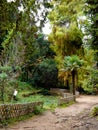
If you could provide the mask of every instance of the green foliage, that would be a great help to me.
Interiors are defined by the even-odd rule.
[[[13,95],[14,89],[18,89],[16,90],[21,91],[25,89],[26,90],[31,89],[31,86],[29,84],[21,82],[17,80],[16,79],[17,71],[20,71],[20,67],[16,66],[16,68],[14,68],[10,66],[0,66],[0,73],[1,71],[0,76],[0,96],[3,103],[7,102],[11,102]],[[14,71],[16,72],[13,72]]]
[[[12,71],[12,67],[10,66],[0,66],[0,71],[4,72],[8,72]]]
[[[44,100],[44,103],[43,108],[47,110],[48,109],[52,110],[56,108],[57,106],[58,108],[58,101],[59,97],[53,96],[45,96],[43,102]]]
[[[91,116],[96,117],[94,116],[98,116],[98,106],[97,106],[93,108],[91,112]]]
[[[22,82],[19,80],[11,80],[13,81],[9,81],[9,85],[13,87],[13,88],[17,88],[19,91],[26,90],[26,91],[32,88],[32,86],[26,82]]]
[[[0,96],[3,104],[5,101],[6,96],[4,95],[8,95],[6,93],[6,89],[8,86],[8,81],[12,68],[9,66],[0,66],[0,73],[1,71],[0,76]]]
[[[0,79],[1,81],[7,78],[8,75],[7,74],[3,72],[3,73],[0,74]]]
[[[0,120],[0,128],[3,127],[1,128],[6,128],[8,124],[8,121],[6,120]]]
[[[98,92],[98,71],[93,68],[89,68],[88,70],[85,70],[83,77],[83,78],[82,80],[80,76],[80,80],[79,83],[83,84],[82,85],[82,87],[87,94],[97,94]]]
[[[31,95],[27,97],[23,97],[22,95],[27,93],[27,91],[21,91],[23,92],[20,91],[18,95],[19,101],[18,99],[17,103],[23,103],[32,102],[41,101],[45,104],[43,104],[43,109],[47,109],[45,110],[50,109],[50,110],[56,108],[58,105],[58,98],[60,98],[56,96],[52,96],[48,95],[50,96],[39,94]],[[34,90],[31,90],[33,89],[29,90],[28,89],[28,93]],[[38,88],[37,89],[38,91]]]
[[[87,4],[85,5],[86,7],[86,11],[85,11],[87,15],[87,16],[90,20],[92,22],[89,22],[89,26],[87,26],[87,30],[89,34],[90,36],[91,34],[91,39],[90,44],[92,49],[98,51],[98,39],[97,41],[98,33],[98,9],[97,11],[98,5],[98,1],[94,0],[93,1],[87,0],[86,1]],[[95,61],[97,61],[98,63],[98,52],[96,52],[94,57]]]
[[[93,94],[94,92],[93,85],[91,83],[90,79],[84,79],[83,82],[82,87],[85,92],[85,93],[89,94]]]
[[[38,115],[42,113],[43,111],[43,109],[39,106],[34,106],[33,110],[35,111],[33,111],[35,115]]]
[[[32,48],[30,45],[31,49],[27,48],[30,50],[28,50],[30,53],[30,55],[26,55],[26,58],[28,61],[27,60],[25,64],[27,65],[22,66],[22,70],[21,77],[20,75],[21,80],[26,82],[27,80],[29,83],[33,83],[35,85],[37,84],[35,83],[34,82],[35,78],[36,80],[36,74],[35,74],[39,65],[44,59],[48,59],[49,57],[49,59],[53,58],[54,54],[54,53],[50,47],[51,43],[46,39],[44,34],[37,34],[35,37],[35,39],[33,43],[32,44]],[[31,74],[31,76],[28,75]]]
[[[88,47],[84,49],[84,55],[83,60],[84,60],[83,64],[82,69],[78,70],[79,75],[78,76],[79,81],[78,84],[79,88],[82,88],[83,92],[85,91],[87,94],[91,94],[93,91],[93,85],[91,83],[91,77],[92,67],[94,63],[93,57],[94,53],[95,52],[91,49],[89,49]]]
[[[37,86],[47,88],[48,89],[52,87],[56,87],[57,86],[58,76],[58,72],[55,61],[52,59],[45,59],[38,65],[33,77],[34,81]]]
[[[54,43],[52,45],[51,43],[51,48],[53,49],[57,56],[57,57],[60,56],[64,57],[65,55],[69,55],[78,54],[80,51],[81,53],[83,48],[80,46],[84,43],[82,41],[83,35],[81,31],[78,27],[76,23],[72,23],[69,28],[67,28],[64,26],[65,27],[54,26],[52,32],[49,36],[49,40]]]
[[[76,87],[76,81],[77,69],[81,67],[83,64],[83,60],[79,60],[81,59],[76,55],[71,55],[73,56],[66,56],[64,59],[64,70],[66,71],[70,71],[72,76],[72,82],[73,86],[74,87],[70,88],[70,92],[72,88],[73,94],[74,95],[75,95]]]
[[[82,87],[86,93],[91,94],[97,94],[98,92],[98,86],[97,88],[98,84],[97,86],[98,82],[98,77],[97,79],[98,75],[98,72],[96,66],[97,68],[94,58],[95,51],[91,49],[85,48],[85,50],[84,61],[85,61],[83,66],[81,70],[79,72],[79,83]]]
[[[16,66],[25,67],[25,66],[29,68],[33,62],[35,63],[41,53],[39,55],[38,48],[39,47],[38,45],[36,42],[36,37],[38,33],[36,32],[40,32],[40,31],[43,26],[47,16],[48,10],[51,6],[49,2],[49,0],[47,1],[40,1],[30,0],[28,3],[28,0],[23,1],[19,0],[17,1],[11,2],[13,1],[8,2],[6,1],[2,1],[0,5],[0,12],[1,22],[0,26],[1,30],[0,41],[0,49],[2,48],[4,49],[0,50],[0,55],[2,50],[2,54],[1,57],[2,61],[1,62],[8,64],[15,67]],[[50,51],[47,49],[49,47],[42,49],[47,51],[40,51],[43,52],[47,52],[44,54],[49,55]],[[41,8],[40,15],[39,17],[39,13],[38,13]],[[23,10],[18,10],[21,9],[22,9],[23,6]],[[37,24],[38,22],[39,20],[39,25]],[[35,55],[36,51],[38,53]],[[42,8],[43,5],[43,10]],[[37,44],[37,46],[35,45]],[[43,17],[40,17],[41,16]]]
[[[70,103],[65,103],[60,105],[60,106],[58,107],[63,108],[69,107],[69,106],[74,104],[76,102],[72,101],[68,102]]]
[[[51,49],[50,47],[51,43],[46,39],[44,34],[39,34],[37,40],[36,38],[37,45],[39,52],[39,57],[48,57],[46,58],[51,57],[55,54],[54,53]]]
[[[97,10],[98,6],[98,1],[94,0],[93,1],[91,0],[86,0],[85,9],[86,16],[89,20],[89,24],[87,25],[86,26],[87,31],[86,29],[86,31],[88,35],[88,39],[89,39],[88,41],[90,45],[90,47],[94,52],[93,59],[93,63],[90,73],[89,81],[90,81],[89,85],[90,84],[90,88],[92,88],[92,92],[95,93],[98,91],[98,86],[97,88],[98,81],[98,77],[97,79],[98,75],[98,39],[97,41],[98,33],[98,8]],[[88,89],[89,87],[89,86],[87,87]]]
[[[71,56],[65,56],[64,61],[64,66],[66,70],[71,70],[71,71],[76,68],[80,68],[82,66],[83,62],[83,60],[80,60],[78,56],[77,55],[73,55]]]
[[[82,11],[83,5],[83,1],[80,2],[79,0],[73,1],[75,0],[68,1],[64,1],[60,0],[59,2],[57,1],[53,1],[54,7],[52,11],[50,12],[48,16],[50,21],[52,25],[52,31],[49,36],[49,41],[50,41],[54,44],[51,44],[51,47],[56,54],[55,59],[55,60],[57,63],[58,69],[63,71],[69,71],[73,73],[77,73],[77,68],[78,68],[82,65],[82,61],[83,60],[79,61],[80,59],[76,57],[78,56],[74,56],[72,55],[77,55],[81,57],[83,56],[83,43],[82,39],[83,37],[83,33],[80,26],[80,21],[79,16],[80,18],[83,14]],[[68,73],[70,72],[66,72],[66,74],[62,73],[59,77],[61,77],[61,81],[62,79],[63,81],[64,86],[67,78],[68,81],[69,74]],[[66,62],[64,58],[64,56],[66,58]],[[70,57],[73,56],[73,58]],[[58,73],[60,73],[59,71]],[[62,62],[63,61],[65,62]],[[62,69],[63,68],[65,69]]]
[[[49,16],[48,16],[52,24],[58,25],[62,25],[61,26],[69,22],[75,21],[79,15],[83,14],[81,13],[83,8],[83,2],[85,1],[81,0],[83,1],[76,0],[76,1],[73,0],[69,1],[65,0],[67,1],[61,0],[58,1],[52,0],[51,4],[52,4],[54,8],[52,10],[49,14]]]

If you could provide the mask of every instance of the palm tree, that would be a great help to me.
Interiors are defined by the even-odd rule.
[[[83,63],[83,60],[79,59],[80,58],[76,55],[71,55],[73,56],[65,56],[64,61],[64,70],[66,71],[70,71],[72,75],[72,80],[73,88],[72,86],[73,91],[73,95],[75,95],[76,86],[75,85],[75,78],[77,74],[77,69],[81,67]],[[75,96],[74,99],[75,101]]]

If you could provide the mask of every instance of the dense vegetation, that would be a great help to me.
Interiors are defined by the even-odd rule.
[[[49,89],[56,87],[68,89],[75,94],[75,91],[78,90],[87,94],[98,94],[98,39],[98,9],[97,11],[98,3],[96,0],[40,0],[42,1],[36,0],[9,0],[1,0],[0,7],[0,99],[3,103],[12,101],[14,89],[17,89],[19,93],[17,100],[21,102],[23,97],[22,94],[32,92],[40,89],[42,93],[47,94]],[[51,32],[48,36],[43,33],[42,30],[44,26],[47,21],[51,24]]]

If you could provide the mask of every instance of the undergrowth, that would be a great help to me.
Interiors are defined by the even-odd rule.
[[[98,116],[98,106],[96,106],[92,109],[91,114],[92,117]]]

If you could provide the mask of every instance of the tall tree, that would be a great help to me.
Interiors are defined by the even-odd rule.
[[[83,48],[82,43],[83,45],[82,37],[83,39],[83,34],[81,29],[79,25],[79,17],[83,15],[82,13],[83,5],[83,1],[75,0],[60,0],[58,1],[52,0],[53,8],[53,10],[49,13],[48,17],[52,26],[52,32],[49,36],[49,40],[54,43],[51,46],[51,47],[55,52],[56,54],[55,59],[58,63],[58,68],[61,69],[62,67],[62,62],[65,56],[71,55],[75,55],[76,54],[80,56],[83,55]]]
[[[76,87],[76,82],[75,84],[76,78],[76,77],[78,69],[79,68],[82,66],[83,62],[83,60],[79,59],[80,58],[76,55],[71,55],[73,56],[66,56],[64,59],[64,65],[65,69],[63,70],[67,71],[71,71],[72,76],[72,80],[73,88],[72,86],[73,93],[72,91],[73,95],[75,95]],[[75,100],[75,97],[74,98]]]
[[[96,64],[98,67],[98,39],[97,41],[98,35],[98,9],[97,11],[98,7],[98,1],[96,0],[86,0],[86,5],[85,3],[86,7],[87,10],[86,11],[87,16],[89,19],[90,20],[88,28],[89,34],[91,37],[91,42],[90,40],[91,47],[95,52],[95,54],[94,58],[97,64]]]
[[[44,23],[48,12],[48,8],[50,8],[50,6],[49,1],[51,0],[46,1],[42,0],[43,1],[33,0],[29,0],[31,1],[25,0],[26,1],[21,0],[17,0],[8,2],[5,0],[1,2],[3,4],[0,4],[0,14],[1,18],[0,23],[1,29],[0,46],[3,51],[4,48],[3,55],[6,55],[2,58],[7,57],[5,56],[11,57],[11,52],[13,56],[13,53],[14,55],[14,59],[13,62],[15,63],[16,58],[15,56],[16,54],[18,58],[17,52],[14,54],[11,50],[13,51],[13,50],[17,51],[17,49],[18,49],[18,53],[20,50],[20,54],[22,51],[22,53],[24,56],[24,57],[28,55],[28,56],[32,54],[30,53],[33,53],[34,48],[33,46],[35,34],[38,32],[38,28],[40,28],[41,29]],[[29,59],[27,59],[28,57],[24,58],[26,59],[22,58],[25,60],[24,62],[28,62]],[[20,46],[18,45],[22,45],[23,46],[23,50],[22,47],[18,48]],[[14,49],[9,49],[12,48]],[[38,22],[39,20],[39,24]],[[25,51],[25,55],[24,54]],[[23,60],[21,61],[23,62]],[[20,55],[19,56],[20,58]]]
[[[90,46],[93,50],[94,52],[94,63],[92,67],[91,77],[90,84],[92,86],[93,90],[94,88],[98,90],[98,79],[94,77],[98,77],[98,1],[96,0],[86,0],[86,5],[85,3],[86,9],[86,15],[88,18],[90,22],[89,21],[89,26],[87,26],[87,29],[89,36],[90,41],[89,39]]]
[[[83,5],[83,1],[81,2],[78,0],[70,0],[72,1],[65,0],[67,1],[61,0],[57,1],[53,0],[52,3],[54,6],[53,10],[49,13],[48,17],[52,26],[52,32],[49,36],[49,40],[53,42],[53,46],[52,47],[56,53],[58,57],[62,57],[62,58],[66,55],[71,55],[79,52],[78,49],[80,49],[83,42],[82,41],[83,36],[82,33],[81,28],[80,30],[78,22],[79,20],[79,16],[83,14],[81,12]]]

